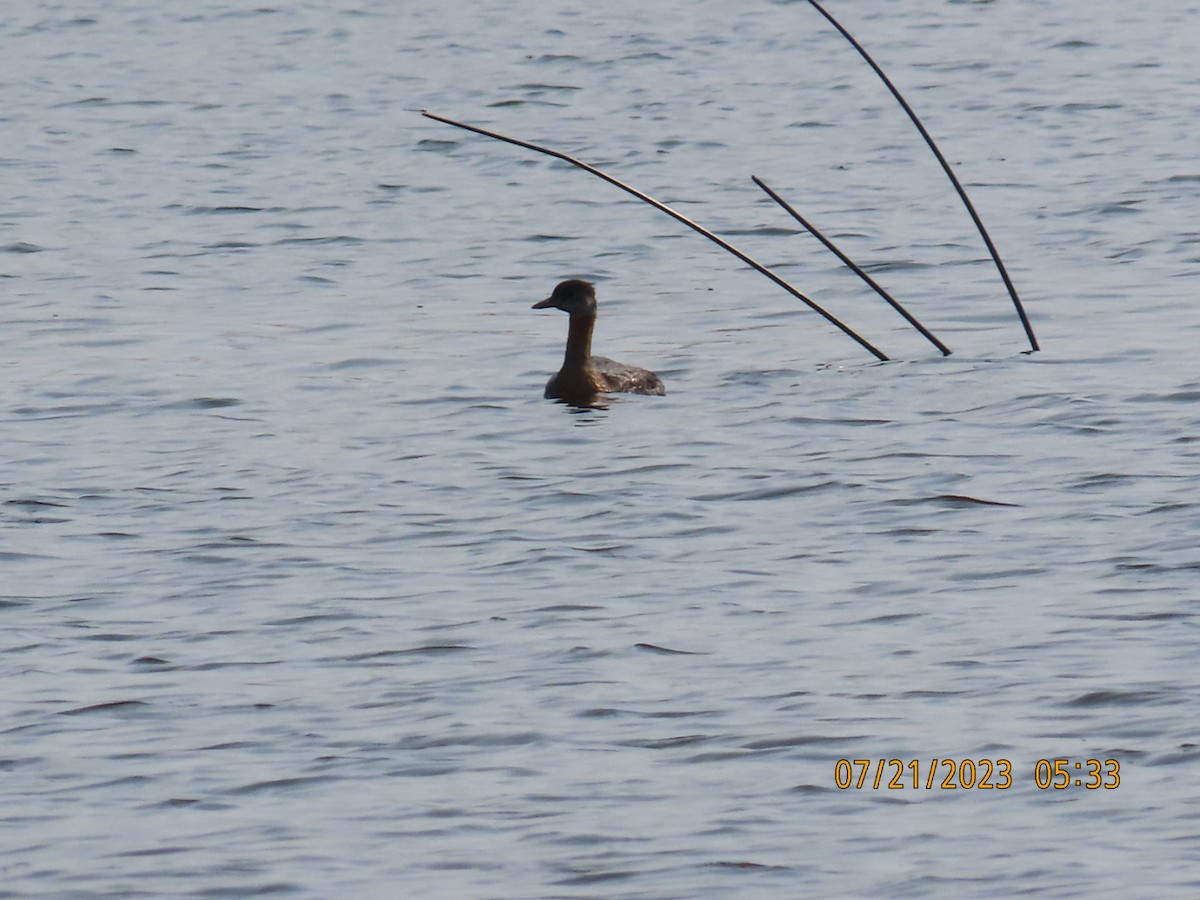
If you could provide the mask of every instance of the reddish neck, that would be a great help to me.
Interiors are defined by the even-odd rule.
[[[591,355],[591,340],[596,316],[585,316],[571,315],[564,361],[564,368],[575,366],[581,367],[587,364]]]

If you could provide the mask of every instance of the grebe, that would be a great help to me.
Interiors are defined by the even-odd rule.
[[[533,309],[555,308],[568,312],[570,319],[564,360],[561,370],[547,382],[544,397],[590,404],[599,393],[613,392],[664,395],[665,388],[660,378],[648,370],[623,364],[604,357],[591,356],[591,341],[597,313],[594,285],[583,280],[573,279],[559,283],[548,298],[533,305]]]

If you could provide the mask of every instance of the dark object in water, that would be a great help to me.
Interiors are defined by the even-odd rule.
[[[881,79],[909,117],[942,167],[969,213],[997,267],[1016,309],[1033,351],[1040,350],[1030,322],[1009,275],[989,234],[974,206],[950,165],[915,112],[881,68],[866,50],[840,22],[836,19],[816,0],[809,0],[810,4],[840,32]]]
[[[592,406],[600,393],[632,393],[665,396],[665,388],[661,379],[652,371],[591,355],[591,341],[597,313],[594,285],[582,280],[573,279],[562,282],[555,287],[551,296],[533,305],[533,309],[557,308],[570,314],[570,323],[562,369],[547,382],[544,396],[549,399],[558,399],[577,405]]]

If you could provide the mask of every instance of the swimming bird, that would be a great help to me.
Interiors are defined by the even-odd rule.
[[[665,388],[661,379],[653,372],[591,354],[591,343],[597,312],[594,286],[586,281],[571,278],[558,284],[549,297],[533,305],[533,309],[556,308],[567,312],[570,316],[568,336],[562,369],[547,382],[544,397],[549,398],[590,405],[599,393],[629,393],[665,395]]]

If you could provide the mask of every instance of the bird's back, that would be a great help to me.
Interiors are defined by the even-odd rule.
[[[655,395],[665,395],[665,387],[661,379],[654,373],[646,369],[621,363],[605,357],[591,356],[590,362],[605,383],[607,392]]]

